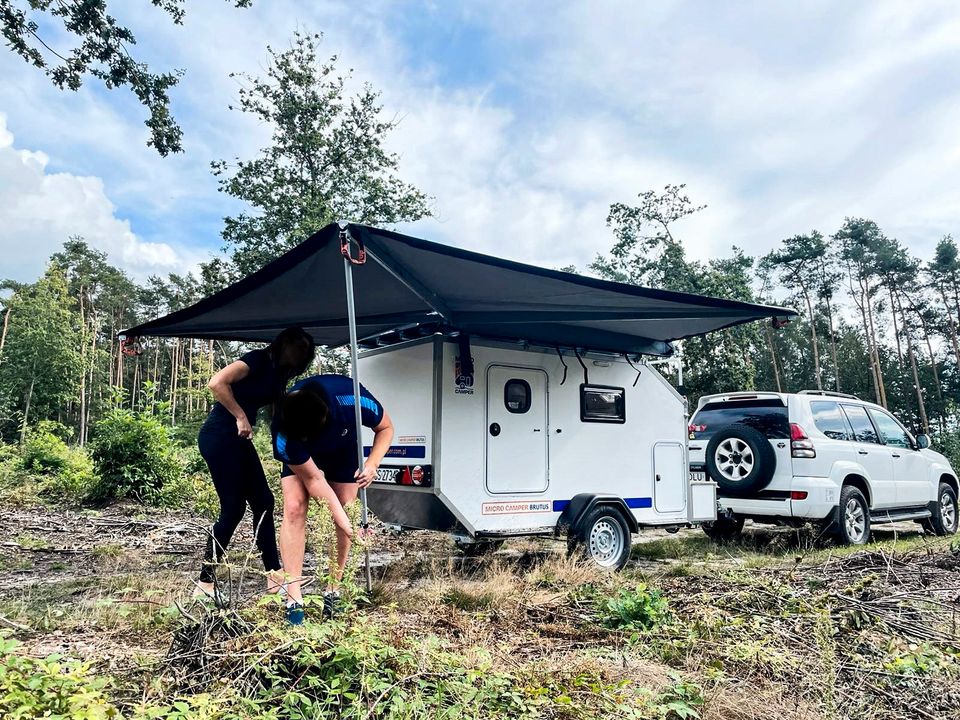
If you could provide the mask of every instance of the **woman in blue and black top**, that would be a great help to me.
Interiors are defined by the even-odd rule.
[[[215,566],[222,558],[233,534],[249,505],[252,510],[257,543],[267,575],[267,591],[278,592],[282,582],[274,521],[274,497],[268,485],[260,459],[251,440],[258,410],[279,400],[290,380],[304,372],[314,358],[313,338],[300,328],[287,328],[267,348],[249,352],[214,375],[207,384],[217,401],[201,429],[198,441],[200,451],[209,468],[220,503],[220,512],[207,543],[197,587],[197,595],[213,595]]]
[[[353,529],[344,508],[356,500],[359,488],[367,487],[375,478],[380,463],[389,449],[394,434],[391,418],[373,395],[364,386],[360,388],[361,420],[363,425],[373,430],[374,439],[362,468],[358,464],[353,383],[349,377],[337,375],[320,375],[299,380],[278,403],[272,425],[274,457],[284,463],[281,473],[284,507],[280,539],[288,585],[287,618],[293,625],[303,622],[301,579],[305,540],[306,519],[310,496],[325,501],[329,507],[336,527],[338,566],[333,571],[332,582],[324,596],[324,613],[334,613],[339,596],[336,586],[342,576],[352,543]]]

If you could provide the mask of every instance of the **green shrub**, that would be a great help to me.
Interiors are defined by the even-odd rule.
[[[36,478],[39,494],[49,499],[72,502],[81,501],[97,483],[92,459],[83,448],[69,446],[63,438],[69,434],[61,424],[44,420],[28,432],[20,456],[20,470]],[[20,478],[21,483],[26,478]]]
[[[183,479],[183,469],[174,444],[167,429],[156,416],[115,407],[94,427],[93,456],[99,480],[90,497],[94,502],[104,502],[127,497],[150,504],[176,504],[176,498],[171,496],[171,490],[176,489]]]
[[[613,596],[599,599],[597,608],[604,626],[616,629],[637,630],[649,630],[658,626],[668,619],[669,613],[667,601],[657,589],[649,589],[641,582],[634,589],[622,588]]]
[[[116,708],[107,698],[104,692],[106,681],[90,677],[88,665],[62,661],[58,656],[36,659],[15,654],[18,643],[0,634],[0,718],[80,718],[95,720],[121,717]]]

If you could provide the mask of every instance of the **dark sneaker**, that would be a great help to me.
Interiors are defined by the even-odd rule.
[[[305,618],[304,606],[302,602],[288,601],[285,606],[286,617],[289,624],[295,626],[302,625]]]
[[[325,618],[332,618],[337,616],[341,610],[340,603],[341,597],[339,591],[326,591],[323,596],[323,614]]]

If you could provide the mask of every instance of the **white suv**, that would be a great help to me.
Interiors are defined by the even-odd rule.
[[[709,477],[718,483],[718,520],[703,527],[712,538],[723,539],[739,533],[745,519],[794,525],[815,520],[845,544],[861,544],[869,541],[871,524],[915,520],[937,535],[954,534],[958,523],[958,479],[947,458],[930,449],[927,435],[912,436],[887,410],[853,396],[815,390],[798,393],[746,392],[704,396],[690,422],[689,449],[691,479]]]

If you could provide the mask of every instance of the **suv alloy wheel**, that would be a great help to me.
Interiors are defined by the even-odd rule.
[[[865,544],[869,541],[871,529],[869,507],[863,494],[857,487],[850,485],[842,487],[836,521],[836,534],[840,543],[846,545],[858,545]]]
[[[938,488],[937,499],[934,504],[931,518],[923,522],[923,526],[926,530],[940,536],[954,534],[958,528],[958,500],[957,495],[952,486],[942,481]]]

